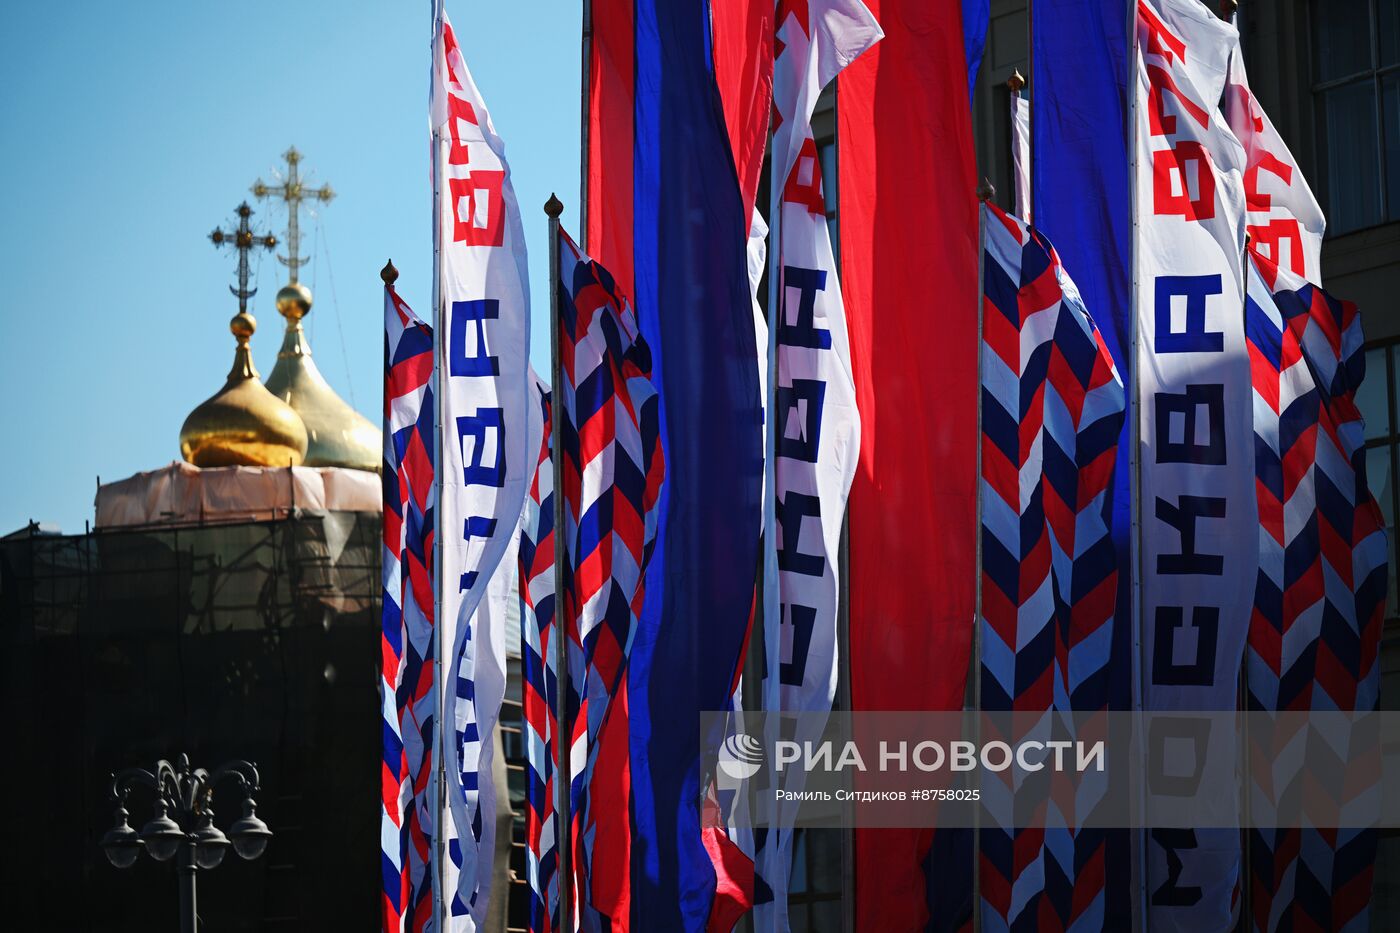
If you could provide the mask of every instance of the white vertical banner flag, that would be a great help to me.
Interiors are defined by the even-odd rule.
[[[1142,607],[1143,707],[1149,710],[1234,710],[1257,573],[1258,541],[1253,449],[1251,376],[1244,332],[1244,152],[1218,109],[1237,32],[1195,0],[1144,0],[1138,5],[1136,116],[1136,292]],[[1156,829],[1148,831],[1147,890],[1150,928],[1155,931],[1231,930],[1241,876],[1239,832],[1230,830]],[[1170,736],[1155,732],[1148,743],[1199,742],[1195,752],[1234,755],[1234,736]],[[1153,793],[1196,792],[1169,780],[1153,785],[1147,801],[1149,825]],[[1236,797],[1222,793],[1219,805],[1225,819],[1239,814]]]
[[[1015,202],[1015,214],[1029,223],[1032,219],[1031,210],[1031,144],[1030,103],[1020,91],[1011,91],[1010,96],[1010,118],[1012,146],[1012,160]]]
[[[1247,231],[1254,247],[1285,270],[1314,283],[1321,283],[1320,251],[1325,228],[1324,215],[1289,149],[1250,89],[1238,37],[1232,51],[1222,107],[1227,123],[1244,148],[1246,159],[1243,177],[1247,212]]]
[[[884,35],[861,0],[810,0],[806,3],[777,5],[774,82],[773,189],[778,199],[778,300],[768,344],[777,357],[772,416],[775,495],[768,548],[776,548],[776,581],[765,581],[765,592],[778,594],[778,612],[766,612],[764,693],[766,711],[806,714],[794,740],[816,740],[821,716],[831,710],[837,682],[838,553],[846,503],[860,451],[860,431],[842,295],[827,220],[821,167],[810,122],[822,89],[845,67]],[[756,869],[774,893],[772,901],[755,905],[756,930],[788,930],[786,897],[791,859],[792,832],[771,829]],[[800,769],[789,769],[784,776],[786,790],[800,790]]]
[[[435,333],[440,334],[440,499],[438,503],[441,565],[438,569],[445,716],[455,729],[443,735],[447,814],[442,868],[447,930],[475,931],[482,925],[490,890],[497,794],[491,772],[492,738],[505,688],[505,631],[508,602],[516,597],[498,566],[513,567],[519,520],[533,466],[529,442],[529,308],[526,247],[503,144],[467,68],[440,1],[435,5],[430,115],[434,139],[438,307]]]

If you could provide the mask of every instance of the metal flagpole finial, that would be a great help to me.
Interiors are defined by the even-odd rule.
[[[1013,69],[1013,73],[1006,82],[1006,86],[1013,92],[1018,92],[1025,88],[1027,84],[1025,77],[1020,74],[1019,70]]]
[[[544,206],[545,213],[552,218],[558,218],[562,213],[564,206],[554,193],[552,193]]]
[[[988,201],[995,197],[997,191],[988,178],[984,177],[977,189],[977,196],[980,201]]]
[[[395,284],[399,276],[399,272],[390,259],[380,272],[380,276],[385,285],[391,287]]]
[[[1233,16],[1238,8],[1238,0],[1221,0],[1220,5],[1221,15],[1227,19]]]

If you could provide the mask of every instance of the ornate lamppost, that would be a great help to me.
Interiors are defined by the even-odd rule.
[[[134,865],[142,849],[159,862],[178,856],[182,933],[196,933],[198,923],[196,908],[196,871],[217,868],[230,845],[241,858],[252,861],[262,855],[272,834],[265,823],[257,817],[254,795],[259,789],[259,777],[255,764],[240,760],[228,762],[211,771],[191,768],[188,757],[182,753],[173,765],[164,758],[156,763],[154,772],[132,767],[113,775],[110,792],[116,806],[114,827],[104,835],[101,844],[110,862],[119,869]],[[212,798],[215,785],[226,779],[235,782],[243,794],[243,815],[231,825],[227,835],[213,824]],[[149,787],[155,794],[155,816],[137,832],[128,824],[127,796],[137,786]]]

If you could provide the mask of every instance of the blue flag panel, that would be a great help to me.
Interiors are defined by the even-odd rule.
[[[1062,262],[1071,269],[1086,307],[1092,308],[1103,339],[1125,384],[1132,385],[1131,334],[1131,210],[1128,105],[1128,83],[1132,59],[1128,25],[1135,6],[1131,0],[1038,0],[1032,6],[1031,36],[1032,170],[1033,215],[1038,226],[1058,245]],[[1117,612],[1112,629],[1110,676],[1103,684],[1105,706],[1124,710],[1132,704],[1131,491],[1131,415],[1121,434],[1115,472],[1106,501],[1119,568]],[[1127,832],[1109,832],[1107,841],[1105,921],[1108,929],[1128,926],[1133,898],[1128,869],[1132,845]]]
[[[758,554],[762,476],[761,399],[745,249],[748,228],[711,61],[708,4],[697,0],[640,0],[635,4],[633,177],[634,295],[641,331],[653,351],[653,380],[660,397],[660,430],[668,474],[660,499],[657,547],[646,575],[647,599],[639,621],[629,675],[635,830],[634,916],[639,929],[704,931],[714,896],[715,873],[701,840],[700,711],[727,708],[748,625]]]

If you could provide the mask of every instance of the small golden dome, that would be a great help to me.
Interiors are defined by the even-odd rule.
[[[293,283],[281,289],[277,296],[277,308],[287,321],[287,328],[277,362],[266,381],[267,390],[291,407],[305,424],[308,438],[305,465],[344,467],[377,472],[381,469],[383,457],[382,434],[378,428],[338,396],[320,373],[313,359],[301,322],[312,305],[312,294],[303,284]]]
[[[307,287],[299,283],[290,283],[278,291],[276,298],[276,306],[280,314],[289,319],[299,319],[309,312],[312,302],[312,294]]]
[[[181,453],[185,460],[199,467],[300,465],[304,461],[308,444],[307,431],[297,413],[268,391],[259,380],[247,345],[257,325],[252,315],[241,312],[230,321],[230,329],[237,341],[234,364],[222,389],[200,405],[186,419],[180,431]]]

